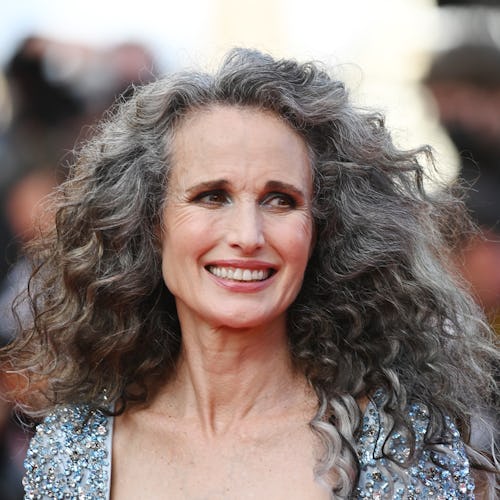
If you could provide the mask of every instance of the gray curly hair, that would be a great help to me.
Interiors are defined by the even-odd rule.
[[[55,404],[76,402],[106,409],[109,401],[118,402],[116,412],[150,397],[157,383],[174,373],[181,340],[174,300],[162,281],[158,233],[169,175],[173,134],[187,113],[218,104],[268,110],[279,116],[304,138],[310,150],[314,177],[313,215],[317,238],[300,293],[287,313],[290,356],[318,394],[319,410],[310,424],[323,439],[326,451],[318,467],[319,476],[333,470],[338,479],[333,492],[344,497],[353,489],[359,466],[353,444],[362,422],[357,400],[383,388],[383,410],[395,427],[414,435],[406,409],[411,402],[421,403],[429,410],[430,422],[426,439],[431,443],[443,434],[447,415],[458,425],[467,444],[470,415],[489,401],[495,388],[492,365],[498,357],[479,310],[455,280],[447,262],[459,232],[471,229],[461,203],[446,193],[431,196],[424,191],[422,163],[431,157],[427,147],[405,152],[395,147],[380,115],[353,107],[344,86],[316,64],[274,59],[255,51],[238,49],[231,52],[214,75],[197,72],[178,73],[135,90],[131,98],[118,104],[98,129],[96,136],[80,150],[68,181],[59,190],[56,229],[35,248],[31,299],[35,322],[3,353],[3,360],[30,380],[28,391],[45,395],[30,412],[44,414]],[[486,466],[471,445],[466,447],[473,464]]]

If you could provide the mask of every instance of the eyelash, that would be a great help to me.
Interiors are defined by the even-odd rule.
[[[226,192],[222,190],[214,190],[210,191],[202,192],[195,196],[193,200],[195,202],[210,205],[218,205],[223,204],[227,202],[229,198]],[[223,201],[215,201],[212,199],[205,199],[211,197],[217,197],[223,199]]]
[[[289,194],[277,192],[273,192],[268,194],[264,199],[264,203],[267,204],[277,199],[280,203],[277,205],[271,205],[275,208],[288,208],[292,209],[296,208],[297,204],[296,200]],[[286,204],[282,204],[283,200]]]
[[[272,192],[267,194],[266,194],[260,204],[265,206],[267,205],[275,209],[295,209],[298,204],[294,197],[286,193],[276,192]],[[210,206],[218,206],[226,204],[230,201],[230,196],[225,190],[213,190],[211,191],[204,191],[195,196],[192,201],[196,203],[204,204]],[[278,201],[278,204],[273,204],[272,201]]]

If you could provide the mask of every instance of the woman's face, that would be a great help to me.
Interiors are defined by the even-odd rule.
[[[313,229],[311,213],[312,173],[305,142],[291,127],[269,112],[226,106],[216,106],[191,114],[181,125],[174,137],[172,165],[163,220],[162,249],[162,271],[166,285],[175,297],[180,321],[187,319],[206,323],[213,327],[249,328],[269,325],[284,318],[285,312],[299,291],[311,249]]]

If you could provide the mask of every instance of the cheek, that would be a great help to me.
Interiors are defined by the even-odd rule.
[[[313,235],[312,222],[310,218],[304,216],[298,220],[286,225],[280,224],[276,224],[272,231],[273,235],[283,254],[287,259],[305,267],[312,251],[313,241]]]
[[[189,262],[201,255],[209,248],[213,241],[214,237],[213,224],[205,217],[200,217],[196,211],[184,207],[167,209],[165,215],[163,223],[164,227],[161,240],[162,248],[163,270],[169,269],[175,272],[186,265]]]
[[[187,244],[186,239],[196,238],[199,233],[203,231],[203,226],[198,219],[190,208],[173,205],[167,207],[164,213],[163,224],[163,229],[162,245],[164,249],[167,248],[179,247]]]
[[[195,226],[197,222],[197,218],[191,209],[179,203],[176,204],[172,203],[167,206],[163,215],[163,225],[165,229],[170,235],[174,235],[180,232],[189,232],[191,227]]]

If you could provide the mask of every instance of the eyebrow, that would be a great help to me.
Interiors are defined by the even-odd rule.
[[[280,181],[268,181],[265,186],[266,190],[277,191],[284,191],[290,193],[305,199],[305,194],[302,190],[291,184]]]
[[[209,190],[226,189],[230,183],[225,179],[218,179],[216,180],[208,181],[199,183],[194,185],[190,187],[185,191],[189,194],[205,190]]]
[[[230,183],[227,179],[217,179],[198,183],[190,187],[186,190],[188,194],[194,193],[205,190],[227,189]],[[272,180],[265,183],[265,189],[271,191],[282,191],[293,194],[304,199],[306,198],[304,191],[303,191],[292,184],[280,181]]]

